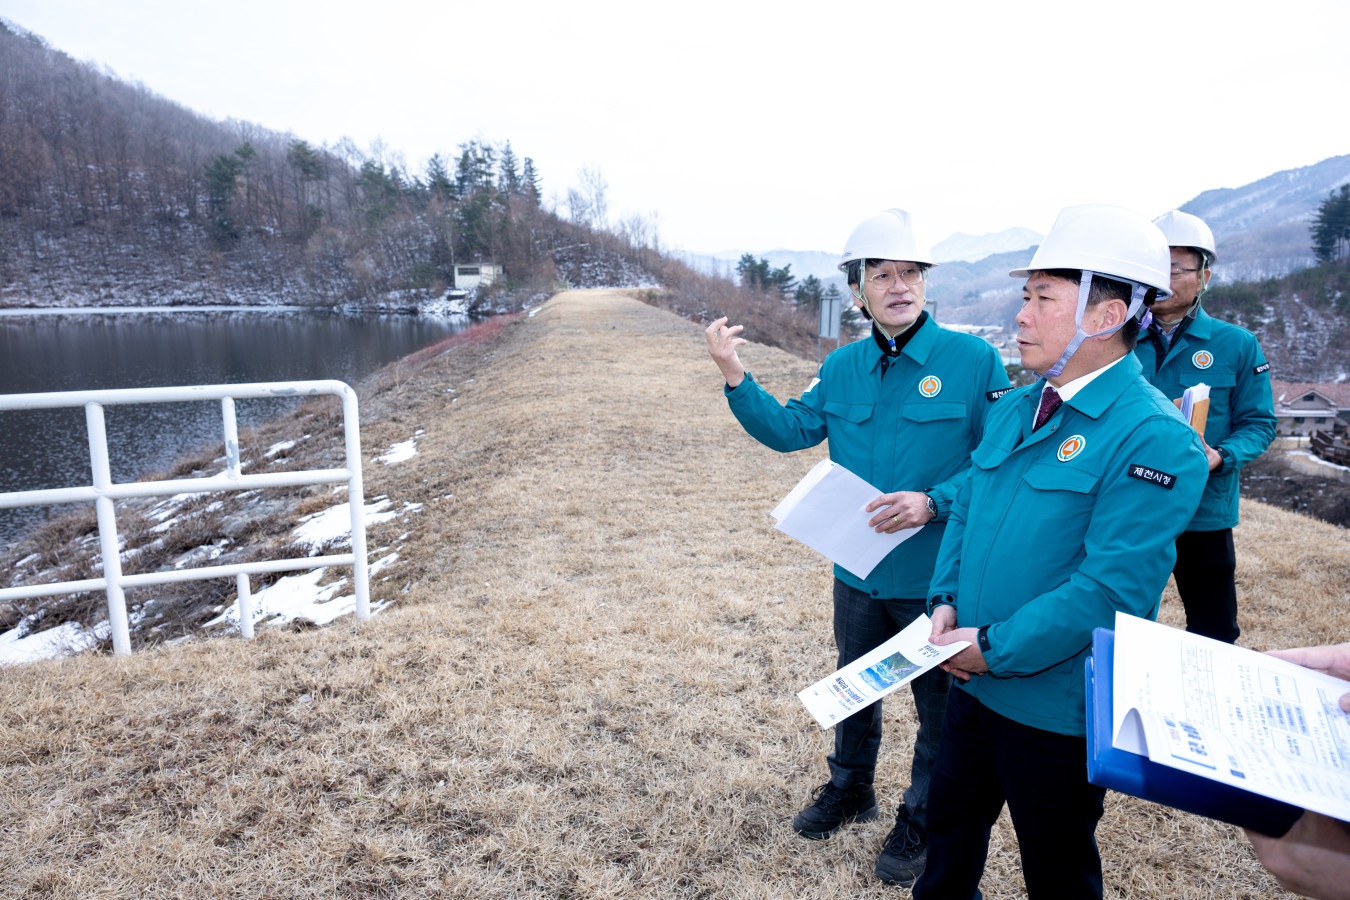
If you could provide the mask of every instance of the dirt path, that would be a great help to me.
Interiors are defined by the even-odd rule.
[[[14,896],[766,897],[896,897],[870,878],[888,821],[850,828],[825,843],[796,839],[787,822],[822,777],[829,741],[799,705],[794,692],[832,669],[827,564],[771,528],[768,511],[824,450],[779,456],[753,443],[730,417],[698,326],[614,292],[569,292],[554,298],[487,343],[458,345],[435,359],[406,361],[362,388],[366,454],[420,433],[412,460],[366,469],[367,494],[425,505],[415,516],[372,532],[371,548],[395,548],[401,559],[373,585],[373,596],[398,602],[370,622],[302,632],[263,629],[257,641],[201,640],[139,652],[128,660],[83,657],[8,671],[0,725],[0,867]],[[1350,635],[1343,599],[1350,546],[1333,528],[1268,508],[1253,509],[1241,531],[1243,561],[1244,637],[1257,644],[1310,643]],[[1112,796],[1100,834],[1111,890],[1132,897],[1278,896],[1236,830]],[[892,809],[906,780],[913,720],[904,701],[889,704],[878,790]],[[744,351],[747,364],[777,396],[795,395],[811,379],[813,364],[755,345]],[[1021,890],[1012,835],[1005,822],[996,832],[984,895],[1016,896]]]

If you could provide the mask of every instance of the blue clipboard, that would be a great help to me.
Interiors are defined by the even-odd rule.
[[[1113,713],[1114,631],[1104,628],[1093,630],[1092,652],[1085,664],[1088,780],[1093,784],[1198,815],[1222,821],[1275,837],[1281,837],[1305,811],[1297,806],[1150,761],[1147,757],[1113,747],[1112,719]]]

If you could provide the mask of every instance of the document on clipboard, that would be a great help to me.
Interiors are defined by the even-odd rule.
[[[1117,612],[1114,632],[1098,628],[1087,673],[1089,781],[1149,800],[1271,834],[1280,835],[1306,809],[1350,822],[1350,715],[1339,709],[1339,697],[1350,690],[1350,683],[1267,655]]]

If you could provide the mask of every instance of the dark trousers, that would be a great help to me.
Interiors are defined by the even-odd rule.
[[[836,579],[834,583],[834,629],[840,667],[852,662],[891,638],[925,611],[926,599],[883,599],[875,598]],[[928,806],[929,782],[942,734],[951,676],[936,667],[910,683],[919,725],[911,767],[911,780],[903,799],[911,823],[923,830]],[[842,789],[854,784],[872,784],[882,736],[882,700],[835,724],[835,748],[828,760],[833,784]]]
[[[964,690],[951,690],[946,725],[930,793],[927,867],[912,891],[915,900],[966,900],[974,896],[986,862],[990,832],[1006,801],[1016,833],[1029,897],[1068,900],[1102,897],[1102,873],[1094,831],[1103,813],[1104,790],[1086,781],[1086,739],[1032,728],[991,711]]]
[[[1234,644],[1240,635],[1237,617],[1237,601],[1235,585],[1235,553],[1232,529],[1214,531],[1184,531],[1176,540],[1176,560],[1173,573],[1186,616],[1186,631]]]

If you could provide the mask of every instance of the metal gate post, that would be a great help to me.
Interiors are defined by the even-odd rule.
[[[0,508],[94,502],[98,522],[102,577],[62,582],[0,587],[0,600],[107,590],[110,634],[116,656],[131,653],[125,589],[228,577],[236,579],[242,637],[253,637],[253,600],[249,575],[309,570],[331,566],[353,566],[355,618],[367,621],[371,616],[358,408],[355,390],[340,380],[62,392],[43,394],[0,395],[0,412],[27,409],[73,408],[85,406],[92,477],[90,485],[23,491],[0,491]],[[117,500],[326,484],[345,484],[348,489],[352,553],[281,559],[125,575],[121,565],[115,504]],[[226,450],[226,469],[217,475],[115,484],[111,476],[104,407],[109,404],[185,402],[220,399]],[[346,467],[296,471],[242,473],[235,399],[318,396],[338,396],[343,408]]]
[[[124,591],[121,582],[122,575],[114,500],[106,493],[112,486],[103,406],[95,402],[86,403],[86,421],[90,444],[92,484],[95,494],[95,506],[99,530],[100,545],[109,614],[109,622],[115,655],[125,656],[130,654],[129,627]]]
[[[357,397],[356,392],[348,386],[341,396],[344,412],[344,430],[345,450],[349,469],[348,498],[351,520],[351,536],[355,609],[356,618],[363,621],[370,619],[368,562],[364,516],[364,499],[361,452],[359,439]]]

